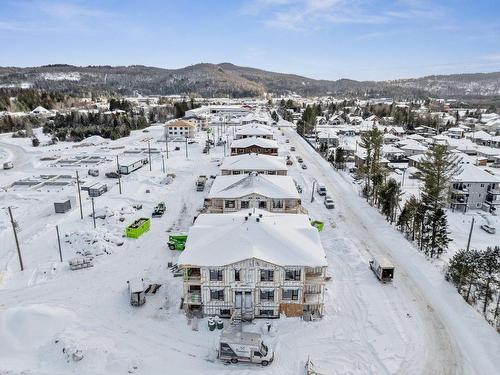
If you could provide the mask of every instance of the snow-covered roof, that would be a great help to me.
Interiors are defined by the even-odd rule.
[[[460,168],[461,168],[458,174],[453,176],[451,180],[458,182],[485,183],[496,183],[500,182],[500,179],[471,164],[462,164]]]
[[[250,124],[244,125],[240,127],[236,130],[236,135],[255,136],[272,136],[273,134],[272,130],[266,126],[261,125],[261,124],[252,123]]]
[[[267,198],[280,199],[300,199],[300,196],[296,188],[292,177],[288,176],[264,175],[253,172],[249,174],[237,175],[217,176],[208,194],[208,198],[238,198],[246,196],[250,194],[258,194]]]
[[[41,106],[36,107],[33,111],[30,112],[33,114],[45,114],[50,112],[50,111]]]
[[[418,134],[410,134],[412,135],[408,135],[407,138],[410,139],[418,141],[424,140],[424,137]]]
[[[308,216],[303,214],[291,214],[273,213],[263,210],[252,209],[225,214],[201,214],[189,231],[185,249],[179,257],[178,262],[180,266],[222,266],[253,258],[281,266],[305,266],[318,267],[327,265],[326,255],[321,243],[317,229],[311,226]]]
[[[282,158],[279,157],[261,154],[249,153],[251,154],[246,154],[226,157],[220,167],[221,170],[243,170],[266,171],[280,171],[287,170],[285,163]]]
[[[422,145],[417,142],[409,142],[404,145],[405,146],[400,147],[401,150],[407,150],[422,151],[426,151],[427,149],[428,148]]]
[[[235,140],[231,143],[231,148],[245,148],[253,146],[258,146],[264,148],[273,148],[278,149],[278,143],[274,140],[267,139],[263,138],[251,137],[247,137],[247,138]]]
[[[482,131],[478,131],[471,134],[470,137],[473,139],[477,139],[486,141],[491,139],[492,137],[491,135],[486,132],[481,130]]]

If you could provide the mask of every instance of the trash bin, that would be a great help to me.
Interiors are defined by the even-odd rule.
[[[222,329],[224,328],[224,324],[222,320],[220,318],[216,323],[217,329],[221,330]]]
[[[208,327],[210,331],[214,331],[216,327],[216,323],[213,318],[209,318],[208,321]]]

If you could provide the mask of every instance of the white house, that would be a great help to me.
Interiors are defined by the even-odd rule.
[[[199,310],[205,315],[216,315],[227,317],[240,314],[244,319],[252,319],[258,317],[279,317],[281,313],[287,316],[322,315],[327,262],[317,229],[312,226],[307,215],[274,213],[256,209],[251,209],[228,214],[201,214],[189,231],[185,249],[179,257],[178,264],[184,270],[183,307],[188,311]]]
[[[459,173],[453,176],[451,180],[451,193],[450,206],[454,209],[468,210],[468,208],[473,209],[477,209],[482,208],[486,200],[488,193],[490,193],[490,203],[496,205],[500,203],[500,179],[471,164],[461,164]]]
[[[235,135],[235,139],[242,139],[252,137],[269,139],[273,139],[273,133],[271,129],[267,126],[255,123],[251,123],[240,127],[236,130]]]
[[[226,157],[223,161],[220,167],[221,175],[230,175],[247,174],[253,171],[264,174],[273,175],[280,175],[284,176],[287,175],[287,168],[283,159],[279,157],[261,154],[249,153],[251,154],[244,154]]]
[[[280,176],[259,174],[255,171],[247,175],[235,175],[217,176],[206,199],[208,212],[217,213],[224,213],[237,211],[242,209],[257,208],[275,212],[297,213],[305,211],[301,206],[301,200],[293,179],[289,176]]]

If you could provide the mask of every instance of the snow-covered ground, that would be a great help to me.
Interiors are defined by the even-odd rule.
[[[197,135],[198,143],[189,145],[189,156],[186,160],[183,143],[170,145],[169,160],[165,159],[166,171],[176,176],[170,184],[165,184],[160,154],[153,154],[151,172],[148,165],[123,178],[123,194],[119,194],[116,180],[106,179],[103,174],[115,168],[115,155],[125,158],[123,151],[146,147],[149,139],[152,148],[164,149],[166,144],[156,141],[161,135],[161,128],[153,125],[147,133],[138,131],[126,138],[100,145],[80,147],[67,143],[33,149],[26,140],[0,136],[0,148],[7,151],[15,164],[14,170],[0,171],[0,187],[7,186],[17,179],[48,174],[74,174],[75,167],[53,167],[54,161],[39,159],[48,156],[71,157],[85,155],[103,155],[111,160],[97,166],[102,176],[96,178],[87,176],[87,166],[77,167],[83,180],[108,182],[110,191],[95,199],[96,212],[106,217],[97,221],[97,229],[93,229],[90,200],[83,191],[83,221],[77,207],[65,214],[53,214],[53,202],[67,196],[77,197],[75,185],[54,189],[8,189],[0,194],[0,373],[25,374],[165,374],[215,374],[234,373],[303,374],[303,363],[310,357],[320,373],[328,374],[495,374],[500,366],[500,344],[497,333],[473,309],[466,305],[436,269],[372,208],[361,199],[348,177],[333,171],[291,128],[283,130],[292,143],[285,145],[285,137],[275,130],[283,156],[293,144],[310,168],[302,171],[295,162],[289,172],[303,188],[302,201],[312,218],[324,220],[327,224],[320,235],[328,257],[331,280],[327,285],[324,320],[313,322],[285,318],[273,321],[273,331],[263,337],[276,350],[276,359],[268,368],[252,365],[225,365],[215,360],[213,348],[219,331],[209,332],[205,319],[195,332],[179,307],[182,283],[168,268],[168,262],[176,262],[179,253],[167,249],[168,231],[187,230],[208,192],[195,192],[194,182],[198,175],[215,175],[224,153],[223,147],[213,148],[208,156],[201,152],[205,134]],[[161,201],[166,201],[167,213],[161,218],[152,220],[152,230],[137,240],[121,237],[125,226],[138,217],[151,215],[152,207]],[[148,295],[145,306],[134,308],[128,304],[126,281],[137,276],[163,285],[155,295]],[[397,267],[395,281],[388,285],[379,284],[367,267],[371,255],[380,253],[392,258]],[[60,264],[55,229],[57,224],[61,233],[63,258],[67,260],[79,253],[89,251],[94,254],[94,267],[71,272],[66,262]],[[310,203],[311,186],[314,179],[325,183],[336,203],[335,210],[326,210],[318,196]],[[10,205],[20,229],[19,236],[25,269],[20,273],[12,232],[5,209]],[[244,329],[262,331],[264,322],[259,320]],[[80,362],[71,358],[80,352],[85,356]],[[141,211],[131,207],[138,202],[144,206]]]

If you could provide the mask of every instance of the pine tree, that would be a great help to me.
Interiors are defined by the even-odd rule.
[[[485,251],[480,255],[482,255],[479,264],[480,271],[479,271],[482,282],[484,284],[483,289],[483,314],[486,314],[488,304],[492,297],[492,293],[491,293],[495,286],[498,286],[499,282],[500,270],[500,246],[493,247],[487,247]]]
[[[380,197],[379,199],[381,206],[382,213],[386,216],[386,218],[391,224],[395,221],[396,215],[396,211],[399,206],[399,201],[400,203],[402,193],[401,190],[400,185],[394,178],[390,178],[387,183],[382,186],[379,193]]]
[[[451,157],[445,145],[433,145],[426,153],[423,159],[419,164],[419,168],[423,178],[424,184],[422,191],[422,203],[425,208],[421,210],[424,216],[422,223],[421,221],[420,245],[423,250],[432,257],[435,255],[439,255],[446,250],[449,242],[447,231],[447,219],[444,210],[448,202],[449,189],[450,179],[452,175],[458,171],[456,157]]]
[[[335,167],[338,169],[342,169],[342,171],[345,167],[346,160],[345,157],[345,151],[342,147],[338,147],[335,151]]]

